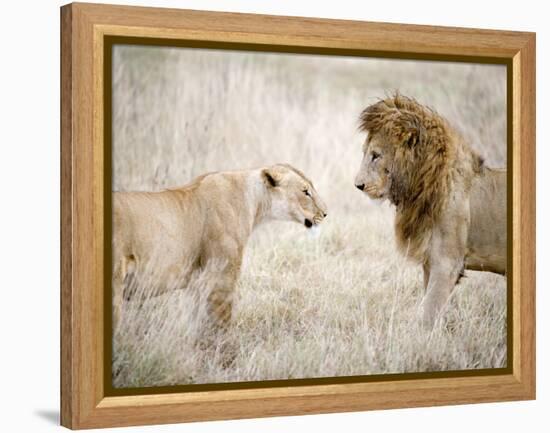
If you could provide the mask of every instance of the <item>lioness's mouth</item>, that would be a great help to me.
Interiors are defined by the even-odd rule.
[[[304,221],[304,225],[308,228],[311,228],[313,226],[313,222],[309,219],[307,217]]]

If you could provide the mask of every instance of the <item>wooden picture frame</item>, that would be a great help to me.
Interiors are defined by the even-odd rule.
[[[531,33],[271,16],[76,3],[61,7],[61,410],[61,424],[72,429],[351,411],[531,399],[535,399],[535,34]],[[105,124],[104,76],[106,40],[118,37],[149,38],[153,41],[184,41],[188,44],[209,42],[261,51],[335,53],[344,50],[352,55],[385,56],[413,59],[452,59],[475,62],[482,60],[508,65],[509,113],[508,135],[511,143],[509,225],[511,232],[511,282],[508,312],[511,323],[509,345],[511,367],[498,374],[462,374],[444,377],[398,377],[392,375],[372,381],[269,386],[234,389],[206,389],[194,392],[129,395],[109,395],[105,388],[106,314],[110,302],[104,290],[110,279],[106,274],[104,250],[106,215],[111,215],[103,194],[110,189],[103,174],[110,169],[109,158],[105,157],[104,138],[109,132]]]

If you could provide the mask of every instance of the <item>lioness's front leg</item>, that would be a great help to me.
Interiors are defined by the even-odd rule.
[[[223,366],[227,367],[233,363],[236,355],[234,348],[231,342],[227,340],[226,335],[231,322],[233,305],[233,298],[236,284],[239,276],[241,264],[241,257],[227,256],[223,259],[213,258],[206,265],[206,270],[209,281],[208,287],[210,291],[207,298],[207,309],[209,322],[206,328],[206,333],[205,338],[202,343],[203,346],[217,348],[222,356],[220,360]]]
[[[205,256],[201,259],[203,268],[207,275],[209,293],[207,299],[207,308],[210,324],[218,331],[225,331],[228,327],[232,318],[233,297],[235,288],[240,272],[242,260],[242,248],[230,239],[224,239],[222,242],[206,251]]]
[[[223,273],[217,276],[209,294],[207,298],[207,306],[210,324],[216,331],[226,331],[231,321],[233,305],[233,295],[237,277],[234,275],[237,273],[231,270],[226,270],[227,274]]]

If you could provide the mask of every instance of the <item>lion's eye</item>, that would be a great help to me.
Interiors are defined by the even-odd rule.
[[[310,197],[311,196],[309,191],[307,190],[305,190],[303,191],[306,196]]]
[[[373,151],[371,155],[371,161],[376,161],[380,156],[380,154],[376,152]]]

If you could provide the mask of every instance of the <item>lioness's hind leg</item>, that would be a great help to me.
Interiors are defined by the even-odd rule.
[[[117,330],[121,319],[124,299],[123,294],[124,290],[124,286],[123,282],[124,278],[121,274],[121,270],[119,266],[118,270],[116,267],[113,273],[112,286],[112,329],[113,333]]]
[[[133,269],[134,260],[133,256],[129,258],[123,256],[116,262],[113,270],[112,287],[112,318],[113,334],[119,326],[123,314],[125,299],[125,287],[128,280],[128,272],[131,267]]]

